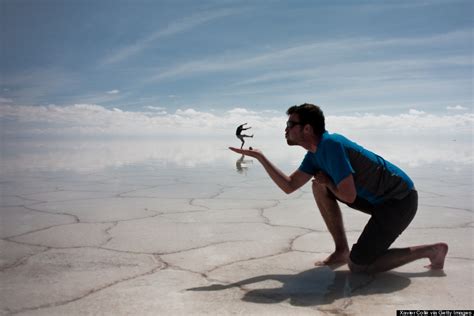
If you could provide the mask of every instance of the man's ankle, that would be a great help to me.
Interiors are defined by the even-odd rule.
[[[348,246],[339,246],[341,247],[336,247],[335,251],[333,252],[338,253],[342,253],[349,252],[349,250]]]

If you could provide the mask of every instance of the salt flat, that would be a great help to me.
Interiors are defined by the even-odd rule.
[[[412,177],[420,194],[418,214],[408,229],[395,243],[396,247],[443,241],[450,245],[444,272],[429,271],[423,268],[428,260],[420,260],[386,273],[370,276],[350,274],[346,265],[333,269],[313,266],[314,261],[324,258],[332,251],[332,242],[314,202],[309,184],[290,196],[282,193],[266,175],[258,162],[242,158],[226,149],[226,143],[208,141],[200,145],[184,143],[133,143],[134,154],[127,154],[128,143],[107,143],[102,146],[87,143],[58,146],[42,144],[48,151],[35,151],[35,143],[24,144],[28,151],[9,152],[6,146],[0,177],[1,198],[0,207],[0,313],[4,315],[61,315],[68,314],[145,315],[226,314],[267,315],[395,315],[396,309],[472,309],[474,300],[473,193],[472,161],[434,160],[399,161]],[[367,215],[343,207],[343,214],[350,245],[355,242],[368,219]],[[266,144],[268,155],[288,173],[297,167],[301,151],[273,149]]]

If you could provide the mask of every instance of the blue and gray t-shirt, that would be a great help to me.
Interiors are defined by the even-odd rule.
[[[414,187],[413,181],[399,168],[381,157],[353,142],[341,135],[325,132],[318,146],[316,154],[308,151],[298,170],[314,176],[318,171],[323,171],[330,176],[336,185],[352,173],[354,180],[358,197],[362,198],[375,205],[390,199],[403,199]]]

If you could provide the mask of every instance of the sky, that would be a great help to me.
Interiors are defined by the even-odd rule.
[[[281,124],[288,106],[308,102],[320,105],[325,114],[356,125],[362,117],[369,126],[376,122],[404,121],[407,116],[416,121],[423,117],[430,129],[442,127],[446,120],[472,133],[473,113],[473,26],[474,2],[470,0],[328,1],[262,1],[108,0],[0,0],[0,120],[4,134],[28,130],[32,133],[117,133],[142,127],[161,134],[163,127],[183,126],[195,131],[201,127],[225,129],[248,118],[259,124]]]

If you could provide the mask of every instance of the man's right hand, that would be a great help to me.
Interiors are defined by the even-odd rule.
[[[263,156],[263,154],[260,150],[256,149],[242,149],[233,147],[229,147],[229,149],[237,153],[248,156],[253,157],[258,159],[259,158]]]

